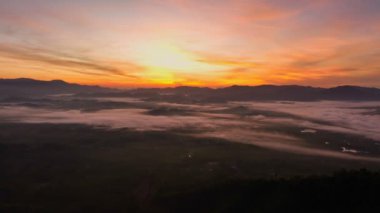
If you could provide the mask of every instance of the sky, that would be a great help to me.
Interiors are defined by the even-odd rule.
[[[32,78],[44,80],[60,79],[71,82],[119,87],[161,87],[182,85],[220,87],[232,85],[294,84],[327,87],[342,85],[354,85],[380,87],[380,0],[374,0],[64,0],[0,0],[0,78]]]

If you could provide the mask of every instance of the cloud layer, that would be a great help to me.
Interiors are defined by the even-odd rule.
[[[124,108],[121,104],[119,109],[99,109],[95,111],[90,111],[66,108],[61,108],[54,106],[23,107],[17,103],[3,103],[0,107],[0,122],[54,123],[76,123],[113,128],[128,128],[140,131],[175,131],[181,134],[189,134],[196,137],[214,137],[226,139],[233,142],[252,144],[260,147],[299,154],[359,160],[379,161],[380,151],[380,132],[378,125],[380,118],[377,114],[370,113],[379,106],[380,102],[362,102],[358,103],[340,102],[296,102],[292,103],[274,102],[244,102],[224,104],[194,105],[187,105],[163,103],[150,103],[127,99],[118,99],[112,101],[121,101],[133,104]],[[250,110],[257,113],[242,113],[242,110],[246,112]],[[56,103],[65,105],[64,100]],[[96,101],[103,101],[100,97]]]

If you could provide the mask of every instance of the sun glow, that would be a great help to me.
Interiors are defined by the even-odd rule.
[[[199,56],[191,52],[186,51],[173,43],[169,42],[161,41],[152,41],[148,42],[146,41],[137,44],[132,48],[139,63],[146,67],[161,70],[159,71],[166,70],[180,72],[189,72],[193,73],[196,72],[213,71],[225,68],[225,66],[215,65],[206,63],[201,61]]]

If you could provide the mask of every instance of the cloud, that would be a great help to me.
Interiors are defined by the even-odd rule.
[[[209,11],[208,15],[227,15],[235,21],[241,21],[245,23],[249,21],[266,20],[271,20],[283,18],[291,13],[292,9],[284,7],[276,2],[269,1],[253,0],[237,0],[233,1],[223,0],[215,1],[217,0],[169,0],[165,1],[159,1],[176,6],[183,10],[190,10],[199,9],[203,11]]]
[[[323,101],[321,102],[294,102],[294,104],[288,104],[279,102],[267,103],[254,102],[238,103],[255,109],[270,110],[287,113],[302,117],[306,119],[309,118],[309,122],[303,122],[299,119],[289,119],[269,118],[265,118],[266,121],[277,123],[287,123],[293,125],[302,125],[308,128],[322,129],[327,131],[348,133],[362,135],[376,140],[380,140],[380,130],[377,126],[380,121],[380,116],[368,115],[362,113],[365,112],[370,111],[370,109],[362,109],[362,107],[375,106],[379,106],[380,102],[345,102]],[[331,124],[325,124],[322,125],[312,121],[314,119],[321,119]]]
[[[254,67],[259,65],[258,63],[254,62],[252,62],[250,58],[236,57],[221,56],[219,55],[207,53],[203,53],[197,52],[199,53],[194,53],[199,56],[199,57],[198,61],[211,64],[226,66],[235,67]]]
[[[357,160],[379,161],[379,158],[368,156],[376,156],[380,153],[374,147],[373,141],[361,139],[358,141],[356,136],[362,136],[380,141],[380,131],[378,127],[380,116],[364,113],[372,110],[372,107],[380,107],[380,102],[333,102],[329,101],[317,102],[293,102],[292,104],[279,102],[241,102],[222,104],[198,105],[191,105],[145,102],[128,99],[124,100],[120,98],[116,100],[134,103],[135,108],[130,107],[110,110],[101,110],[94,112],[83,112],[79,110],[58,110],[12,106],[0,106],[0,121],[5,122],[50,123],[76,123],[114,128],[129,128],[141,131],[157,130],[162,131],[184,130],[193,136],[202,137],[214,137],[223,138],[234,142],[251,144],[269,149],[307,155]],[[156,108],[169,107],[193,112],[189,115],[184,116],[178,115],[150,115],[145,105],[149,103],[149,108]],[[220,112],[235,106],[245,106],[254,110],[273,113],[251,116],[242,116],[234,113],[224,114]],[[303,139],[304,129],[314,130],[312,137],[316,140]],[[354,155],[347,153],[341,153],[341,146],[360,151]],[[326,139],[326,134],[319,135],[326,130],[336,135]],[[294,131],[298,134],[289,132],[289,128]],[[103,99],[96,99],[100,103]],[[329,142],[327,146],[325,140]]]
[[[292,153],[313,156],[326,157],[333,158],[368,161],[380,162],[380,158],[361,156],[357,156],[319,148],[313,147],[309,147],[305,146],[304,142],[294,137],[290,137],[286,135],[273,132],[261,132],[247,131],[235,129],[229,131],[222,130],[209,133],[199,134],[202,136],[221,138],[236,142],[254,145],[261,147],[279,151]]]
[[[93,75],[109,74],[116,75],[131,77],[135,78],[135,76],[127,74],[124,70],[101,63],[98,63],[93,60],[71,56],[57,52],[52,51],[44,49],[37,48],[23,47],[19,47],[2,44],[0,44],[0,55],[6,57],[23,61],[29,61],[40,62],[56,66],[64,67],[70,70],[84,74]],[[131,63],[123,63],[132,69],[131,70],[141,69],[138,66]]]

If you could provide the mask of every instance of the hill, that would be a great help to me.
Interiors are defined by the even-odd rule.
[[[68,83],[60,80],[46,81],[36,80],[24,78],[18,79],[0,79],[0,97],[23,97],[65,94],[75,94],[84,96],[121,97],[129,97],[142,98],[148,101],[161,101],[185,103],[205,103],[216,102],[239,101],[316,101],[325,100],[348,101],[380,101],[380,89],[355,86],[341,86],[329,88],[324,88],[294,85],[271,85],[249,86],[240,86],[236,85],[228,87],[215,89],[206,87],[193,87],[185,86],[165,88],[143,88],[128,90],[120,90],[95,86],[90,86]]]
[[[380,89],[354,86],[341,86],[330,88],[323,88],[303,86],[293,85],[261,85],[259,86],[232,86],[223,88],[215,89],[204,87],[183,87],[165,88],[159,89],[155,88],[147,89],[137,89],[114,94],[116,96],[128,96],[142,98],[153,101],[163,101],[187,103],[199,103],[237,101],[316,101],[325,100],[348,101],[380,101]]]
[[[7,97],[25,97],[42,96],[51,95],[66,94],[89,93],[110,92],[114,92],[117,90],[95,86],[90,86],[68,83],[64,81],[60,80],[44,81],[25,78],[21,78],[17,79],[0,79],[0,97],[4,98]]]

